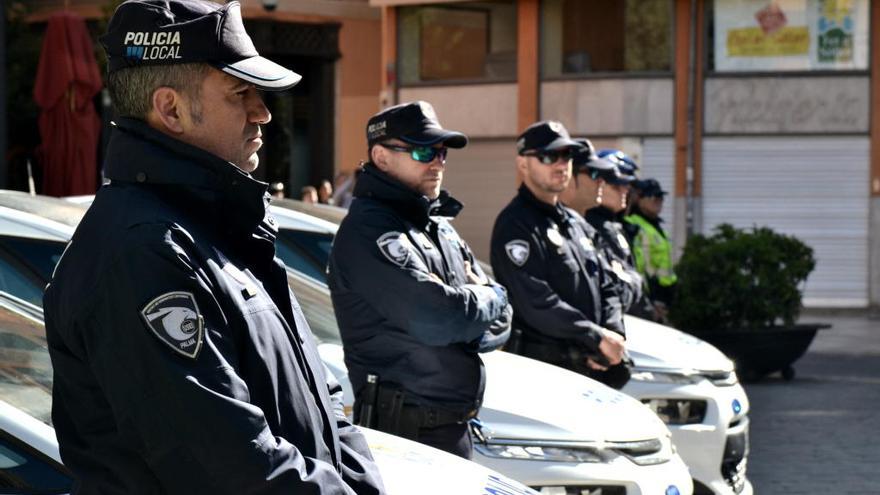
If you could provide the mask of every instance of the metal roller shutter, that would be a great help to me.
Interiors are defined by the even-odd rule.
[[[653,178],[659,181],[663,189],[669,192],[661,214],[664,227],[670,239],[674,239],[675,201],[673,200],[675,193],[674,189],[675,183],[675,148],[673,138],[644,138],[642,145],[642,155],[640,163],[640,174],[641,178]]]
[[[816,268],[806,283],[804,305],[816,307],[865,307],[868,301],[868,228],[869,188],[867,184],[869,164],[869,141],[867,137],[803,137],[721,137],[705,138],[703,145],[703,231],[710,232],[713,226],[725,222],[741,227],[766,225],[780,232],[796,236],[813,248],[817,263]]]

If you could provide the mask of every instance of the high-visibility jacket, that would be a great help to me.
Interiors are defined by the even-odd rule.
[[[669,287],[677,283],[677,277],[673,270],[672,245],[665,232],[660,225],[659,221],[653,223],[639,214],[632,214],[625,217],[626,221],[639,227],[639,231],[636,235],[632,247],[637,269],[650,281],[654,279],[660,287]]]

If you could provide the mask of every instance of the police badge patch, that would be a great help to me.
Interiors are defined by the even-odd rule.
[[[513,240],[504,245],[507,254],[510,259],[516,266],[521,267],[525,264],[530,254],[530,250],[528,242],[523,240]]]
[[[376,242],[383,255],[391,262],[403,268],[409,260],[414,250],[413,246],[407,237],[403,233],[391,231],[384,234],[378,238]]]
[[[163,342],[182,355],[193,359],[197,357],[203,342],[204,332],[204,320],[199,311],[193,294],[188,292],[170,292],[159,296],[148,303],[141,311],[141,316],[154,334]]]

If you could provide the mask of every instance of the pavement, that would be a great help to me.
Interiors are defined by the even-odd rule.
[[[787,495],[824,493],[845,494],[880,494],[880,321],[865,313],[841,312],[810,312],[801,316],[801,322],[827,322],[833,325],[831,329],[820,331],[806,355],[795,363],[796,377],[791,381],[784,381],[779,374],[771,375],[758,382],[745,385],[751,404],[750,451],[748,463],[748,474],[757,495]]]

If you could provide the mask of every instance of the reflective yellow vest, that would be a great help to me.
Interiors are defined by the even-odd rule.
[[[646,219],[637,213],[625,217],[625,221],[640,227],[639,231],[634,240],[632,248],[637,270],[648,278],[656,278],[661,286],[666,287],[674,285],[678,281],[673,269],[672,244],[663,231],[658,229]]]

